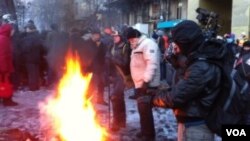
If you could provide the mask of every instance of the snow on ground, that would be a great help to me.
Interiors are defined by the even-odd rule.
[[[34,136],[40,140],[43,141],[47,140],[44,131],[48,129],[46,129],[46,123],[40,122],[39,119],[40,115],[39,114],[39,102],[44,101],[47,96],[53,93],[53,90],[41,89],[42,90],[31,92],[33,91],[19,91],[15,92],[13,99],[20,104],[18,106],[10,107],[5,107],[0,103],[0,130],[17,129],[27,132]],[[154,109],[155,124],[157,135],[158,141],[166,139],[170,139],[175,140],[176,138],[176,122],[171,110],[155,108]],[[127,123],[127,127],[123,129],[117,133],[112,133],[120,140],[136,140],[135,133],[139,132],[140,127],[139,122],[139,116],[137,110],[136,101],[128,99],[129,95],[133,94],[133,90],[129,90],[125,92],[126,96]],[[96,105],[98,111],[102,111],[102,118],[104,123],[108,126],[109,121],[108,118],[108,113],[109,109],[108,106]]]
[[[13,99],[20,104],[18,106],[10,107],[5,107],[0,103],[0,132],[5,130],[12,129],[18,129],[22,131],[30,133],[32,135],[40,141],[51,141],[46,134],[46,131],[50,129],[48,129],[47,123],[38,121],[40,117],[39,108],[39,103],[45,100],[46,96],[50,95],[54,92],[52,90],[48,90],[43,88],[43,89],[34,92],[30,91],[17,91],[14,95]],[[154,119],[155,121],[156,135],[157,133],[156,141],[175,141],[177,137],[177,126],[175,118],[173,115],[172,110],[168,109],[157,108],[153,108]],[[140,131],[139,118],[138,112],[137,110],[136,101],[128,99],[129,95],[133,94],[133,90],[130,89],[125,92],[126,98],[127,122],[127,126],[120,131],[116,133],[112,133],[112,140],[117,141],[138,141],[135,134]],[[108,127],[109,119],[108,121],[109,114],[109,110],[108,106],[96,105],[96,108],[102,119],[103,126]],[[106,92],[106,99],[108,95]]]

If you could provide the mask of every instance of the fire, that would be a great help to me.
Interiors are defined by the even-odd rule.
[[[57,91],[55,96],[49,97],[47,103],[42,105],[46,113],[46,118],[52,120],[54,133],[58,135],[61,141],[104,141],[106,133],[105,129],[100,126],[97,121],[95,111],[93,106],[90,100],[86,98],[87,91],[92,75],[93,74],[82,75],[81,70],[79,58],[77,55],[73,55],[72,53],[68,53],[66,60],[66,72],[63,76],[59,83]]]

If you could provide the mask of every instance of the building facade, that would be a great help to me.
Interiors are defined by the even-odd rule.
[[[198,14],[196,10],[198,7],[206,9],[211,12],[217,13],[219,15],[218,20],[219,26],[220,24],[219,34],[222,35],[226,33],[233,33],[237,35],[244,31],[249,37],[250,31],[250,0],[135,0],[108,0],[108,6],[111,10],[116,9],[113,11],[120,11],[112,13],[119,16],[115,20],[111,20],[113,24],[124,23],[129,25],[133,25],[137,23],[145,23],[149,24],[149,30],[151,31],[155,28],[157,23],[163,21],[168,21],[178,19],[189,19],[194,20],[198,22],[196,18]],[[115,17],[114,15],[110,17]]]
[[[110,10],[118,11],[120,12],[115,12],[113,13],[119,16],[112,15],[111,17],[118,17],[114,20],[110,20],[115,24],[121,24],[134,25],[138,23],[142,23],[150,25],[149,26],[149,32],[147,33],[150,33],[155,29],[158,22],[163,21],[178,19],[183,19],[187,17],[186,0],[185,1],[179,0],[135,0],[137,1],[131,0],[112,0],[106,5],[108,6]]]
[[[250,1],[248,0],[198,0],[200,1],[193,0],[189,0],[188,3],[188,18],[191,19],[195,19],[195,14],[192,9],[198,7],[202,7],[210,10],[215,12],[219,14],[219,22],[222,27],[220,33],[220,34],[227,33],[233,33],[237,36],[238,36],[243,32],[245,32],[249,38],[250,32]]]

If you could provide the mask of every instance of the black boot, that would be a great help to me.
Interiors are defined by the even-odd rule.
[[[15,102],[11,99],[13,98],[6,98],[8,99],[3,99],[3,105],[6,106],[17,106],[19,104]]]
[[[153,117],[152,108],[150,102],[150,96],[142,96],[137,98],[137,102],[138,110],[140,118],[141,133],[140,133],[137,135],[136,136],[144,140],[147,139],[150,141],[154,139],[155,137],[154,119]]]

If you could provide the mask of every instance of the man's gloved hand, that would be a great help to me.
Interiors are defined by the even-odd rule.
[[[168,108],[172,108],[173,106],[173,102],[172,98],[169,94],[169,91],[167,90],[158,90],[153,96],[152,94],[151,104],[156,107]]]
[[[149,96],[147,92],[148,88],[148,83],[144,82],[142,86],[143,87],[141,87],[137,89],[136,90],[136,98],[138,103],[142,102],[146,103],[150,103],[151,99],[151,98],[150,94]]]
[[[149,84],[150,83],[144,82],[141,88],[143,91],[144,92],[146,92],[143,94],[146,94]]]
[[[147,94],[148,84],[144,82],[142,86],[141,87],[136,89],[136,97],[145,96]]]

